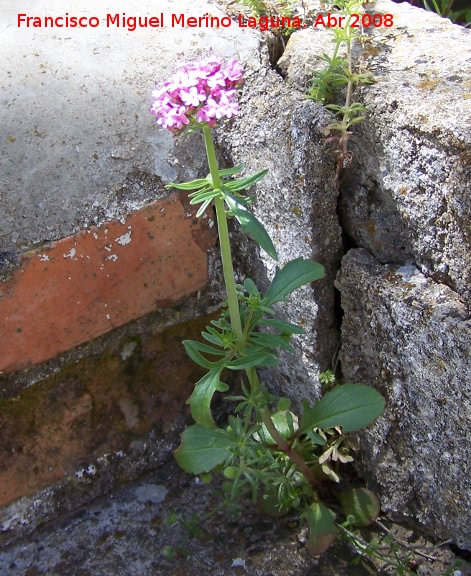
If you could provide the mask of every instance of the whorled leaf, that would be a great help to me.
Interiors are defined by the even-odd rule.
[[[195,424],[185,429],[182,435],[182,442],[180,446],[174,453],[175,458],[182,469],[188,473],[199,474],[204,472],[208,472],[226,461],[231,455],[230,448],[236,446],[236,439],[233,434],[225,430],[218,428],[208,428]]]
[[[228,189],[231,192],[237,192],[248,189],[261,179],[268,173],[268,169],[264,169],[251,176],[245,177],[235,180],[231,180],[224,182],[224,187]]]
[[[283,268],[277,268],[275,275],[266,293],[262,304],[268,306],[281,301],[290,293],[304,285],[323,278],[324,274],[324,267],[310,259],[305,259],[301,257],[287,263]]]
[[[370,424],[384,411],[385,401],[381,394],[369,386],[358,384],[345,384],[336,387],[324,395],[322,399],[311,409],[307,402],[303,401],[303,413],[300,428],[301,432],[314,428],[321,428],[325,429],[340,426],[345,433],[357,430]]]
[[[310,505],[306,512],[306,518],[309,529],[309,535],[307,543],[307,548],[313,556],[319,556],[329,548],[337,537],[338,531],[334,522],[335,518],[334,512],[327,507],[323,502],[319,501]]]
[[[203,188],[211,186],[211,183],[206,179],[197,179],[192,181],[178,184],[174,183],[169,184],[164,187],[172,189],[185,190],[183,191],[199,190]]]
[[[221,190],[217,189],[211,189],[209,190],[203,189],[193,193],[189,195],[190,200],[190,204],[194,205],[208,200],[210,201],[217,197],[221,195]]]
[[[239,173],[244,169],[245,165],[244,164],[240,164],[233,167],[219,170],[219,175],[221,178],[234,175],[235,174]]]

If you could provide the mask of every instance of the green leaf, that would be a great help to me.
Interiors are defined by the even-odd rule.
[[[370,525],[379,517],[380,511],[380,503],[375,493],[366,488],[355,488],[342,493],[338,494],[339,499],[341,503],[346,517],[350,515],[355,516],[355,525],[359,527],[365,527]]]
[[[190,342],[194,347],[195,348],[201,352],[214,355],[223,356],[227,354],[227,351],[221,349],[215,348],[204,343],[196,341],[188,341],[186,340],[182,342],[185,347],[185,343],[189,343]]]
[[[312,555],[319,556],[329,548],[336,538],[338,531],[334,523],[335,515],[333,511],[320,501],[314,503],[306,510],[306,518],[310,532],[307,544],[307,548]]]
[[[367,426],[383,413],[385,401],[381,394],[371,387],[359,384],[345,384],[336,387],[325,394],[321,400],[311,409],[306,401],[303,402],[303,414],[300,427],[302,432],[314,428],[320,428],[324,429],[341,426],[344,432],[350,432]]]
[[[197,364],[203,368],[207,368],[209,370],[214,367],[214,362],[211,362],[208,360],[201,354],[198,351],[195,347],[193,342],[190,340],[186,340],[182,343],[185,348],[186,352],[191,359]]]
[[[209,190],[201,190],[188,195],[192,199],[189,203],[193,205],[208,199],[212,200],[214,198],[221,195],[221,189],[213,189]]]
[[[277,406],[277,411],[283,412],[288,410],[291,404],[291,400],[285,397],[282,397],[278,399]]]
[[[197,219],[198,218],[202,216],[202,215],[211,203],[212,199],[208,199],[204,201],[198,210],[196,214]]]
[[[269,306],[284,299],[287,295],[305,284],[321,279],[324,275],[324,267],[314,261],[300,257],[287,263],[283,268],[277,268],[274,278],[267,291],[264,299],[262,302],[264,306]]]
[[[348,127],[360,122],[365,118],[362,116],[359,117],[355,118],[352,120],[348,122]]]
[[[286,349],[289,353],[294,353],[294,349],[284,338],[284,337],[278,334],[272,334],[257,332],[253,332],[250,339],[255,345],[262,346],[266,349],[275,349],[279,347]]]
[[[204,353],[213,355],[218,356],[225,356],[227,353],[227,351],[219,349],[197,341],[186,340],[182,342],[188,355],[198,364],[203,367],[209,369],[215,366],[217,362],[212,362],[203,357],[202,357],[200,353]]]
[[[256,197],[252,195],[253,196],[246,196],[244,197],[235,192],[235,196],[237,199],[237,201],[240,205],[245,206],[249,206],[253,204]],[[228,194],[232,195],[229,188],[225,185],[223,185],[223,192],[224,196]]]
[[[277,260],[278,258],[276,250],[270,237],[263,226],[254,215],[233,196],[226,192],[224,198],[230,210],[237,220],[239,221],[242,231],[250,235],[273,259]]]
[[[251,187],[260,180],[268,173],[268,168],[260,171],[253,175],[235,180],[229,181],[224,183],[224,187],[229,189],[232,192],[236,192],[247,189]]]
[[[207,186],[210,184],[207,179],[197,179],[192,181],[178,184],[172,183],[165,186],[166,188],[183,190],[187,191],[192,190],[198,190]]]
[[[215,330],[210,327],[206,327],[208,328],[208,332],[202,332],[201,334],[203,338],[209,342],[218,346],[221,347],[223,346],[223,342],[221,337]]]
[[[264,325],[271,326],[279,330],[283,333],[296,334],[303,334],[304,330],[300,327],[292,323],[284,321],[277,319],[263,319],[258,323]]]
[[[297,428],[297,418],[290,411],[286,410],[287,411],[279,411],[271,414],[271,418],[276,430],[280,433],[283,438],[287,439],[294,433]],[[275,444],[276,443],[264,423],[258,433],[254,434],[254,438],[258,441],[267,442]]]
[[[233,175],[241,172],[244,168],[244,164],[240,164],[231,168],[230,168],[219,170],[219,173],[220,177],[232,176]]]
[[[326,444],[326,440],[319,434],[313,430],[307,430],[305,433],[314,443],[318,445],[323,446]]]
[[[279,362],[279,360],[271,354],[264,351],[240,357],[225,365],[228,369],[235,370],[245,369],[256,366],[264,366],[264,367],[277,365]]]
[[[259,290],[255,284],[250,278],[246,278],[244,281],[244,289],[252,296],[259,296],[260,294]]]
[[[220,377],[223,367],[220,363],[214,367],[202,378],[197,383],[193,392],[187,402],[191,407],[191,413],[196,423],[207,428],[215,427],[211,412],[210,406],[213,394],[217,391],[225,392],[229,387],[220,381]]]
[[[182,442],[180,446],[174,453],[175,458],[180,467],[186,472],[196,474],[198,474],[210,471],[224,462],[231,456],[230,448],[235,446],[236,442],[234,435],[227,431],[219,428],[207,428],[197,424],[187,428],[182,435]]]

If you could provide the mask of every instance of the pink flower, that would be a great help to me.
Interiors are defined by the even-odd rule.
[[[180,97],[185,105],[192,106],[196,108],[202,102],[206,99],[206,95],[204,91],[199,91],[196,86],[191,86],[187,91],[182,89],[180,92]]]
[[[166,81],[162,87],[156,89],[151,93],[155,99],[150,112],[155,115],[157,124],[176,133],[180,132],[191,123],[205,123],[213,127],[220,118],[230,118],[237,114],[239,108],[236,97],[236,90],[243,82],[243,68],[235,59],[229,60],[225,65],[222,58],[210,56],[203,61],[186,63]]]
[[[241,65],[234,58],[228,62],[226,69],[226,77],[229,81],[237,83],[241,81],[244,71]]]
[[[221,93],[218,110],[218,114],[225,117],[230,118],[238,113],[239,106],[237,102],[232,98],[234,97],[229,97],[229,92],[236,92],[233,90],[227,91]]]

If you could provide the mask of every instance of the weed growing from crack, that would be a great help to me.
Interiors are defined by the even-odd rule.
[[[346,434],[368,426],[383,412],[385,399],[374,389],[358,384],[337,385],[333,372],[324,373],[319,379],[324,387],[324,396],[312,406],[305,400],[299,413],[292,411],[289,398],[277,398],[269,392],[259,378],[258,369],[277,365],[279,349],[294,352],[290,337],[304,333],[299,326],[276,317],[277,308],[293,291],[323,278],[323,267],[307,258],[298,258],[277,269],[264,295],[250,278],[237,285],[234,275],[227,218],[236,218],[243,232],[250,235],[268,255],[277,261],[277,251],[267,231],[249,209],[255,197],[246,193],[268,173],[265,169],[251,176],[240,176],[243,166],[219,170],[210,129],[222,119],[237,114],[236,92],[242,81],[242,67],[233,60],[224,66],[222,59],[211,57],[202,62],[187,64],[154,94],[156,100],[152,108],[159,124],[177,134],[187,130],[203,130],[210,173],[207,177],[169,187],[188,192],[192,204],[199,204],[198,217],[211,205],[215,208],[227,299],[218,320],[213,320],[202,334],[202,341],[184,341],[184,347],[193,361],[208,372],[196,384],[188,403],[195,423],[183,431],[181,446],[175,451],[175,458],[183,470],[198,475],[219,472],[224,477],[222,506],[229,509],[248,496],[267,513],[277,516],[292,512],[305,521],[310,532],[305,545],[312,555],[319,555],[329,548],[339,533],[354,545],[361,557],[370,556],[381,561],[397,575],[412,574],[409,550],[402,557],[399,553],[400,542],[389,533],[384,540],[366,542],[357,531],[378,519],[381,505],[369,489],[349,485],[343,478],[343,466],[352,461],[354,447]],[[368,79],[352,72],[351,51],[353,38],[346,30],[336,35],[336,50],[329,62],[329,74],[318,77],[317,90],[326,100],[329,95],[327,87],[347,86],[347,98],[344,106],[328,104],[339,117],[330,128],[339,132],[341,168],[350,157],[346,145],[350,127],[361,120],[362,105],[351,101],[352,86]],[[222,377],[226,371],[239,372],[243,383],[240,392],[225,397],[234,406],[225,426],[217,426],[212,413],[212,399],[216,392],[224,394],[230,389]],[[181,525],[189,535],[201,536],[198,518],[174,515],[167,520]],[[185,554],[184,542],[180,550],[163,547],[162,554],[170,559],[175,553]],[[338,47],[347,42],[347,58],[339,60]],[[349,9],[354,11],[357,0],[351,0]]]
[[[353,101],[353,89],[356,85],[373,83],[373,79],[371,73],[358,73],[353,70],[352,54],[354,42],[360,38],[356,28],[352,27],[352,17],[360,13],[363,8],[364,0],[337,0],[334,5],[339,7],[344,17],[344,23],[342,27],[332,29],[334,48],[332,55],[324,54],[321,58],[328,64],[325,69],[314,72],[309,97],[333,111],[336,117],[335,121],[328,125],[327,131],[335,134],[328,138],[327,142],[335,145],[335,149],[337,165],[337,174],[349,167],[352,160],[352,153],[348,148],[348,142],[351,135],[351,127],[362,121],[367,110],[363,104]],[[345,102],[341,104],[334,103],[339,88],[346,88]],[[340,55],[343,46],[347,52],[345,57]]]
[[[188,401],[195,423],[184,430],[181,446],[175,451],[175,458],[183,470],[195,474],[218,471],[226,478],[225,492],[229,500],[235,501],[248,494],[268,513],[278,515],[294,509],[307,523],[311,532],[306,546],[313,555],[319,555],[329,547],[338,534],[337,515],[343,514],[360,518],[362,524],[374,521],[380,509],[376,496],[370,490],[343,485],[341,490],[331,490],[329,486],[340,483],[342,465],[352,460],[346,434],[369,425],[384,411],[384,399],[376,390],[358,383],[332,387],[314,407],[304,400],[300,414],[291,411],[289,399],[274,397],[259,379],[258,369],[277,365],[279,349],[294,352],[290,336],[302,334],[303,330],[295,324],[276,317],[276,308],[294,291],[324,277],[324,267],[308,258],[300,257],[278,268],[264,295],[250,278],[237,285],[234,275],[227,219],[234,218],[239,222],[241,230],[251,236],[269,256],[277,261],[277,251],[267,231],[249,209],[255,196],[244,194],[266,175],[267,169],[241,178],[242,166],[219,170],[211,130],[221,119],[237,113],[236,91],[243,79],[241,66],[233,60],[224,64],[222,59],[210,56],[203,61],[186,64],[154,93],[155,101],[151,110],[160,126],[178,134],[188,129],[203,131],[210,172],[207,177],[169,187],[188,192],[192,204],[199,204],[198,217],[212,204],[215,208],[226,293],[227,297],[218,320],[213,320],[202,334],[203,341],[184,341],[185,349],[194,362],[208,372],[197,383]],[[234,406],[225,427],[216,426],[211,407],[213,395],[229,391],[222,374],[227,371],[240,372],[242,379],[242,393],[226,397]]]

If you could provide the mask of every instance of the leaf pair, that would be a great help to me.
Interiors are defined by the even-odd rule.
[[[336,514],[321,501],[317,501],[310,505],[306,512],[306,518],[309,529],[309,536],[307,544],[307,548],[312,555],[316,556],[320,555],[330,547],[339,533],[339,529],[335,522]],[[380,511],[380,505],[377,497],[373,492],[365,488],[352,488],[339,495],[339,499],[346,517],[352,520],[354,525],[361,527],[369,526],[378,518]]]
[[[182,184],[171,184],[166,187],[190,192],[189,196],[191,205],[201,204],[196,214],[197,218],[201,216],[214,199],[222,197],[227,207],[227,214],[237,219],[243,232],[249,235],[274,259],[278,259],[277,252],[269,235],[262,224],[246,207],[252,201],[252,197],[241,197],[240,192],[250,188],[268,173],[267,168],[249,176],[237,179],[230,179],[230,177],[242,171],[244,165],[239,165],[232,168],[220,170],[219,175],[221,179],[221,188],[215,188],[210,174],[204,179],[198,179]]]

